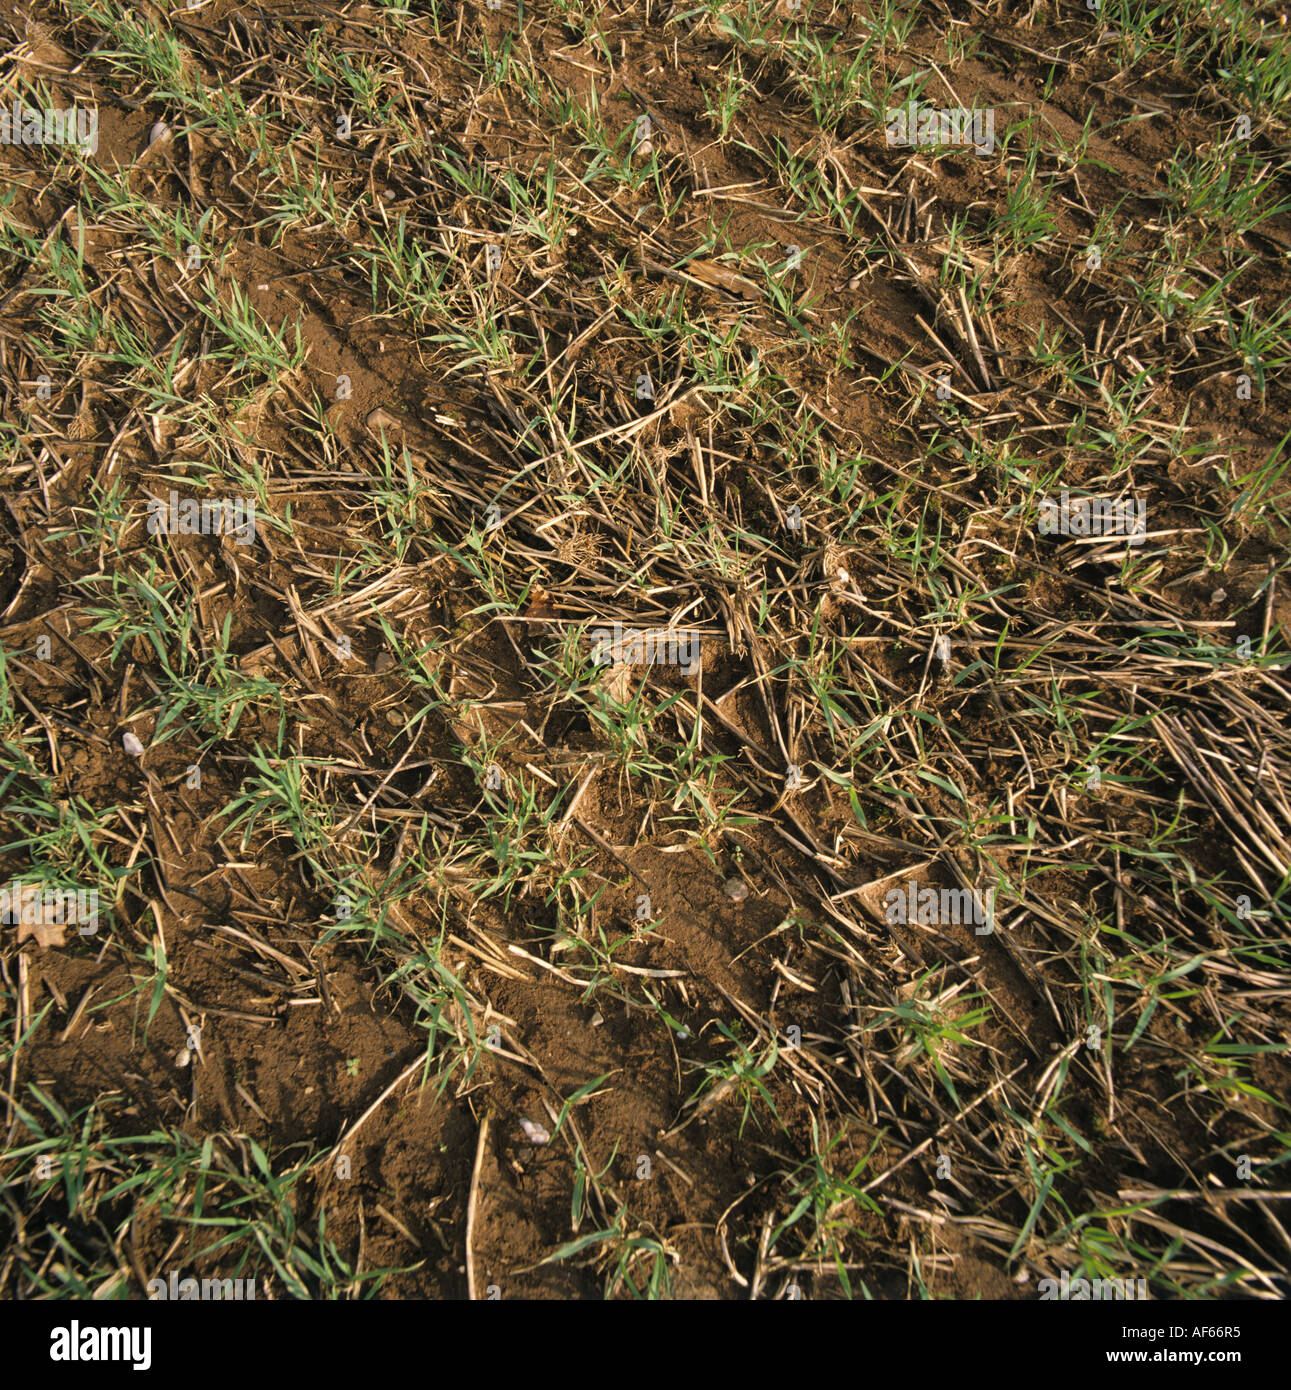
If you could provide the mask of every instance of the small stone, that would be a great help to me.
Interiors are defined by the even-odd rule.
[[[637,151],[643,158],[647,158],[653,153],[653,142],[649,139],[644,139],[637,145]]]
[[[598,1010],[592,1017],[590,1026],[595,1027],[599,1027],[603,1025],[605,1020],[602,1014]]]
[[[858,274],[852,277],[848,282],[847,288],[853,291],[858,290],[862,282],[862,277]]]
[[[741,879],[736,876],[727,880],[724,885],[724,891],[727,897],[733,902],[741,902],[748,896],[749,890],[748,885]]]
[[[126,731],[123,736],[123,746],[126,753],[133,757],[141,757],[144,751],[142,743],[132,731]]]
[[[397,709],[389,709],[386,714],[386,722],[393,727],[400,727],[403,723],[403,717]]]
[[[158,120],[150,129],[148,141],[148,149],[169,139],[171,133],[168,125],[164,122]]]
[[[390,431],[402,429],[402,422],[393,414],[383,407],[379,407],[370,412],[366,419],[367,428],[375,432],[383,429]]]
[[[379,673],[386,671],[394,664],[394,659],[390,652],[382,650],[377,656],[375,662],[375,670]]]
[[[1215,590],[1212,595],[1210,601],[1212,605],[1216,605],[1222,604],[1227,597],[1226,589],[1220,587]]]
[[[179,1050],[175,1057],[175,1064],[181,1068],[185,1068],[189,1066],[191,1062],[191,1054],[188,1048],[184,1047]]]

